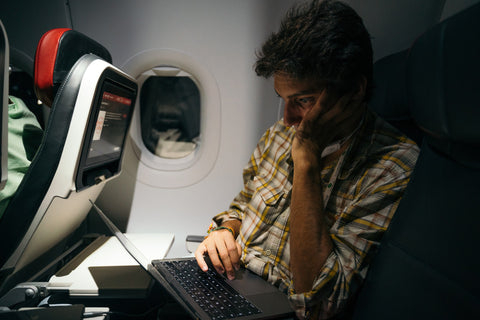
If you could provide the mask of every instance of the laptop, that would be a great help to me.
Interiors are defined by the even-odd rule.
[[[236,278],[232,281],[217,273],[210,264],[208,272],[203,272],[196,263],[195,258],[184,258],[166,259],[149,261],[113,223],[94,202],[90,201],[98,215],[127,251],[176,301],[182,307],[195,319],[240,319],[244,320],[251,319],[293,319],[295,314],[286,295],[257,275],[244,268],[236,271]],[[202,289],[211,290],[211,292],[203,292]]]

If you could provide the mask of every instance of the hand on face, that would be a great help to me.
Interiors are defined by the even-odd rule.
[[[365,111],[363,100],[366,84],[365,80],[361,83],[357,92],[339,97],[331,92],[317,88],[314,81],[293,78],[286,74],[279,73],[274,76],[274,85],[276,93],[285,101],[284,122],[287,126],[295,126],[297,130],[292,152],[293,159],[310,159],[314,161],[320,159],[323,149],[333,142],[351,134],[361,120]]]
[[[310,109],[306,111],[301,121],[297,127],[297,131],[292,148],[292,155],[294,163],[303,160],[318,162],[321,156],[322,151],[330,144],[351,134],[363,117],[365,110],[361,97],[357,94],[351,94],[343,96],[337,99],[331,96],[324,90]]]

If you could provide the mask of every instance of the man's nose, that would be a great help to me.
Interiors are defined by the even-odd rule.
[[[290,126],[295,126],[299,124],[302,120],[302,116],[301,112],[290,103],[289,102],[285,102],[284,113],[284,121],[285,125]]]

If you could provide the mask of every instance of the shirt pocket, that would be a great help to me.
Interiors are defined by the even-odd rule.
[[[259,195],[265,205],[270,207],[273,206],[277,206],[282,198],[285,192],[284,190],[285,186],[279,183],[276,183],[272,180],[268,180],[257,175],[254,179],[254,184],[257,195]]]
[[[285,229],[288,222],[289,212],[288,208],[289,204],[289,198],[288,185],[284,184],[286,180],[278,180],[274,178],[269,180],[261,176],[254,177],[255,194],[250,205],[248,207],[248,215],[253,214],[256,216],[251,218],[255,224],[254,237],[250,245],[257,246],[263,250],[269,250],[276,256],[279,250],[278,246],[280,240],[285,233]]]

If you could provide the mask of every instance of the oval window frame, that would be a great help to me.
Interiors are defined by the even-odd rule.
[[[141,124],[139,100],[140,94],[138,94],[132,121],[132,126],[129,135],[133,143],[133,150],[139,162],[136,175],[138,180],[155,187],[168,188],[174,188],[185,187],[197,183],[207,176],[212,169],[217,159],[220,145],[221,111],[219,89],[214,77],[205,66],[191,56],[183,52],[170,49],[153,49],[136,54],[125,63],[122,69],[133,77],[137,79],[140,91],[146,78],[145,74],[160,67],[171,67],[180,69],[190,74],[200,93],[200,143],[194,152],[184,158],[174,159],[162,158],[150,152],[144,144],[141,133]]]

